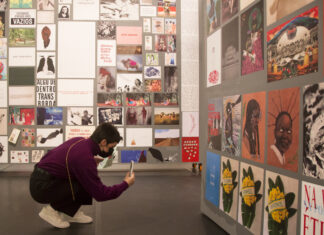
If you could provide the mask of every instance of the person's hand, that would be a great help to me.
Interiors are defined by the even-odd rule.
[[[135,176],[134,171],[131,176],[130,173],[131,172],[127,172],[126,177],[125,175],[124,181],[126,181],[129,186],[133,185],[135,181]]]
[[[99,166],[97,165],[105,159],[99,156],[94,156],[94,160],[95,160],[97,166]]]

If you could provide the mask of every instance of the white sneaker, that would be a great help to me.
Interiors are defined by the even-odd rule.
[[[79,210],[73,217],[71,217],[67,215],[65,215],[66,221],[74,223],[90,223],[94,220],[89,216],[85,215],[82,211]]]
[[[55,227],[60,228],[68,228],[70,225],[70,223],[64,220],[61,213],[55,210],[49,205],[47,206],[42,208],[41,213],[40,211],[39,215],[41,218]]]

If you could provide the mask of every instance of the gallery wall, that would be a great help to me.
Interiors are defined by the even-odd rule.
[[[13,165],[24,164],[32,164],[38,162],[47,151],[57,146],[66,140],[78,136],[89,137],[96,127],[103,122],[112,123],[117,127],[123,139],[118,145],[114,154],[114,164],[127,163],[133,160],[144,165],[165,165],[170,167],[188,162],[199,162],[198,119],[198,86],[199,56],[196,52],[198,47],[198,15],[191,17],[192,10],[187,5],[182,9],[180,0],[129,0],[125,1],[113,0],[61,0],[57,1],[31,0],[23,1],[13,0],[0,2],[0,56],[1,60],[0,97],[0,138],[1,148],[0,163]],[[190,28],[186,22],[181,24],[182,18],[191,20],[197,26]],[[193,12],[198,12],[198,1],[190,1]],[[105,168],[111,163],[103,162],[98,168]],[[193,40],[181,40],[182,34],[185,39],[189,35]],[[182,62],[182,57],[189,58],[187,63]],[[196,66],[189,66],[191,61]],[[191,71],[190,76],[183,76]],[[183,98],[190,102],[183,102]]]
[[[254,0],[207,0],[201,1],[200,10],[202,14],[200,31],[202,43],[200,48],[202,61],[201,65],[200,110],[200,143],[202,147],[200,153],[204,165],[201,200],[201,210],[230,234],[323,234],[324,229],[323,200],[324,167],[323,148],[324,109],[323,48],[323,0],[300,1]]]

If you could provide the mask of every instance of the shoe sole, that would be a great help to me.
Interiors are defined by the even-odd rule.
[[[86,221],[78,221],[74,220],[70,219],[72,220],[68,220],[68,222],[73,223],[77,223],[86,224],[94,222],[92,221],[94,220],[88,221],[84,222]]]
[[[65,228],[67,228],[71,225],[63,226],[58,226],[53,223],[49,220],[48,221],[46,216],[44,216],[40,211],[39,215],[42,219],[53,226],[57,228],[64,229]]]

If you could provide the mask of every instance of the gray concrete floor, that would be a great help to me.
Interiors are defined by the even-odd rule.
[[[99,235],[103,234],[116,235],[165,235],[169,234],[173,235],[193,235],[216,234],[221,235],[226,233],[208,218],[200,213],[200,176],[193,176],[189,171],[163,171],[159,172],[135,172],[136,176],[136,183],[121,195],[118,199],[99,203],[95,201],[93,206],[89,206],[83,207],[83,211],[94,218],[94,223],[85,225],[73,224],[67,229],[56,229],[42,220],[38,215],[43,205],[37,203],[33,201],[29,193],[29,173],[0,172],[0,234],[5,235],[45,235],[58,234]],[[120,183],[125,173],[121,172],[105,172],[100,174],[103,182],[108,185]]]

